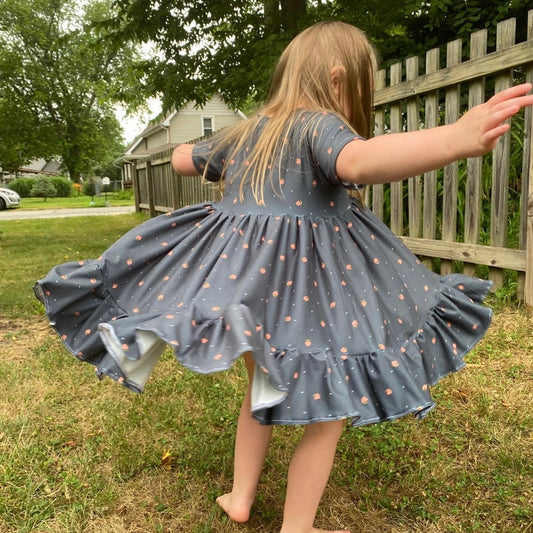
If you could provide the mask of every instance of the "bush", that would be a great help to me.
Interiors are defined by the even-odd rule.
[[[117,200],[128,200],[133,198],[134,194],[132,189],[128,189],[126,190],[115,192],[113,193],[112,197]]]
[[[84,182],[83,185],[83,193],[84,195],[93,197],[96,193],[96,186],[94,181],[90,179],[90,180]]]
[[[72,196],[73,188],[73,184],[69,179],[62,176],[55,176],[50,178],[50,182],[55,186],[56,190],[56,197],[68,197]]]
[[[56,194],[56,189],[49,177],[40,176],[35,179],[34,184],[31,190],[31,195],[35,197],[43,197],[45,202],[48,197],[54,197]]]
[[[17,178],[9,183],[8,188],[18,193],[21,198],[27,198],[31,196],[31,192],[32,188],[35,183],[35,178]]]

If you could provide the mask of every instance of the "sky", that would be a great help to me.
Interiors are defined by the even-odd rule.
[[[147,103],[147,110],[133,115],[126,115],[125,110],[119,106],[116,109],[116,115],[123,129],[123,137],[126,144],[129,145],[145,128],[150,120],[160,113],[161,104],[159,99],[154,98],[149,100]]]

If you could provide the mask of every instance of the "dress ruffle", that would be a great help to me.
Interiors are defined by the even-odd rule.
[[[347,418],[353,426],[361,426],[395,419],[412,413],[421,420],[436,405],[429,391],[441,378],[464,367],[464,357],[482,337],[491,319],[492,311],[479,305],[490,289],[491,282],[474,279],[459,275],[453,275],[442,278],[442,290],[441,297],[423,325],[401,346],[396,349],[381,349],[372,353],[360,354],[332,353],[329,349],[313,352],[286,350],[275,353],[279,368],[284,378],[288,393],[287,399],[270,409],[256,411],[254,416],[264,424],[302,424],[315,421],[327,421]],[[304,398],[308,407],[302,411],[307,415],[315,414],[313,419],[294,419],[290,413],[293,399],[300,403]],[[465,288],[471,296],[462,292]]]
[[[490,287],[490,282],[455,274],[441,278],[428,270],[370,211],[350,202],[326,218],[271,213],[230,211],[225,204],[199,204],[148,221],[121,238],[98,259],[59,265],[34,287],[58,335],[77,358],[95,365],[98,375],[107,375],[133,391],[141,392],[166,345],[171,346],[178,361],[195,372],[210,373],[229,369],[244,352],[251,352],[257,364],[252,397],[254,416],[263,424],[301,424],[347,418],[356,426],[393,419],[411,412],[422,418],[434,405],[428,388],[442,377],[463,367],[465,354],[478,342],[490,324],[491,310],[480,305]]]

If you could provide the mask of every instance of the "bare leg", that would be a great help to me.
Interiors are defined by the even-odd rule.
[[[339,421],[310,424],[305,427],[304,434],[296,449],[289,468],[286,500],[281,533],[314,533],[325,531],[313,528],[316,512],[331,471],[338,441],[344,426],[344,421]],[[341,530],[334,533],[343,533]]]
[[[234,478],[232,491],[217,498],[217,502],[233,521],[240,522],[245,522],[249,519],[250,510],[254,500],[263,464],[272,434],[272,426],[262,425],[251,416],[251,390],[254,367],[254,361],[250,353],[245,353],[244,357],[249,379],[248,388],[239,414],[236,437],[234,456]]]

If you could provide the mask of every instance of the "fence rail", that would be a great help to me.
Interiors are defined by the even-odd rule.
[[[511,131],[504,135],[493,152],[487,156],[464,160],[404,181],[366,188],[366,203],[428,266],[444,274],[460,271],[493,279],[495,289],[501,287],[509,274],[516,279],[517,294],[533,309],[533,204],[532,111],[527,108],[514,119]],[[448,43],[444,55],[439,48],[427,51],[424,60],[414,56],[377,72],[375,101],[375,136],[390,132],[409,131],[455,122],[466,109],[484,101],[496,92],[522,81],[533,81],[533,9],[527,19],[527,39],[516,44],[516,19],[510,19],[497,24],[495,50],[488,51],[488,31],[473,32],[468,43],[457,40]],[[211,184],[205,184],[200,177],[181,177],[172,172],[170,164],[171,150],[135,164],[134,183],[137,209],[149,212],[151,216],[199,202],[217,200],[220,191]],[[465,43],[469,54],[463,53]]]

